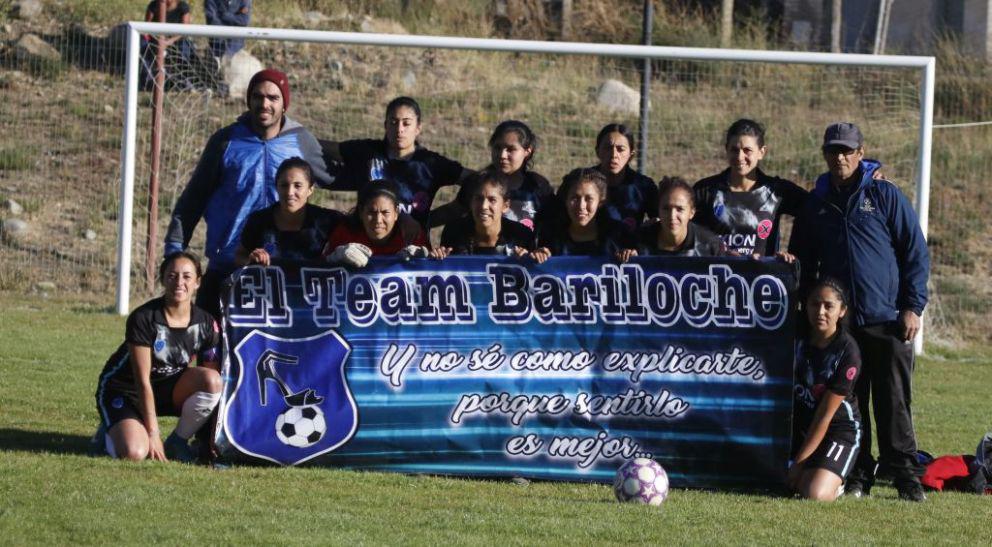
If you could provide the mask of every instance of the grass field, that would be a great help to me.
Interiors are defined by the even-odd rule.
[[[308,468],[297,469],[242,467],[222,471],[176,464],[128,463],[86,456],[87,442],[97,421],[93,398],[96,375],[123,335],[123,321],[102,306],[0,293],[0,470],[0,544],[137,544],[141,543],[278,544],[538,544],[634,543],[639,544],[764,544],[929,543],[986,545],[992,542],[992,498],[961,494],[931,494],[927,504],[900,502],[891,487],[877,487],[869,500],[842,499],[834,504],[820,504],[779,497],[680,490],[673,491],[662,509],[615,504],[610,488],[602,485],[484,481]],[[981,435],[992,426],[984,383],[992,372],[992,356],[983,351],[934,354],[917,363],[915,406],[920,447],[936,454],[971,452]]]

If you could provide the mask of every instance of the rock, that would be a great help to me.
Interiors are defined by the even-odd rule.
[[[417,81],[416,74],[412,70],[408,70],[402,78],[401,83],[402,86],[405,91],[411,91],[416,85]]]
[[[115,110],[111,105],[107,104],[106,103],[103,108],[105,112],[109,114],[114,114]]]
[[[410,34],[400,23],[390,19],[382,19],[374,18],[370,16],[365,16],[360,25],[360,31],[367,33],[394,34]]]
[[[13,215],[19,215],[23,213],[23,207],[18,203],[12,199],[9,198],[4,201],[3,206],[4,209]]]
[[[603,82],[598,90],[596,100],[597,104],[610,111],[632,114],[639,114],[640,106],[640,95],[638,92],[617,80],[610,79]]]
[[[15,240],[25,236],[29,229],[29,225],[24,220],[13,218],[9,218],[0,223],[0,235],[5,239]]]
[[[26,62],[37,60],[42,60],[57,61],[61,59],[60,52],[35,34],[28,33],[23,35],[16,43],[14,47],[14,52],[16,57],[19,61]]]
[[[36,291],[41,292],[51,292],[56,291],[57,287],[55,283],[50,281],[42,281],[36,283],[34,287]]]
[[[332,59],[327,60],[327,67],[331,72],[340,73],[343,69],[343,64],[340,60]]]
[[[245,98],[247,91],[247,87],[253,75],[265,68],[262,62],[243,49],[233,55],[224,57],[221,61],[221,69],[222,81],[228,91],[228,96],[232,98]]]
[[[40,15],[43,10],[42,3],[38,0],[16,0],[13,4],[12,14],[16,17],[23,20],[30,20]]]
[[[84,231],[83,236],[86,240],[91,240],[91,241],[96,239],[97,235],[95,231],[91,229],[88,229]]]
[[[330,19],[329,17],[318,11],[307,11],[302,14],[303,22],[307,25],[318,25]]]

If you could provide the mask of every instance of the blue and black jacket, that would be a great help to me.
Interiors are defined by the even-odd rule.
[[[928,299],[927,283],[930,265],[928,249],[915,212],[906,196],[890,181],[872,178],[880,164],[872,160],[863,160],[859,168],[861,179],[846,197],[846,206],[842,208],[843,200],[831,183],[829,173],[820,176],[796,220],[789,249],[800,260],[802,293],[808,290],[818,277],[831,276],[847,285],[853,305],[851,318],[855,326],[872,325],[896,320],[901,310],[911,310],[921,315]]]
[[[201,217],[207,224],[205,252],[210,261],[210,269],[232,267],[241,232],[249,215],[278,202],[275,178],[276,171],[283,161],[294,156],[307,160],[313,169],[315,185],[328,186],[333,180],[328,174],[318,142],[303,126],[288,117],[284,117],[282,131],[275,137],[266,141],[252,131],[247,112],[234,123],[214,133],[208,141],[188,184],[176,203],[165,241],[165,255],[186,248]]]

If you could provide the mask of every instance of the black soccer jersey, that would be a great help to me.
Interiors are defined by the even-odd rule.
[[[523,180],[520,186],[516,188],[509,188],[506,196],[509,203],[509,210],[504,214],[504,218],[518,222],[534,231],[539,217],[550,212],[550,205],[553,199],[554,193],[549,181],[539,174],[527,170],[523,176]],[[462,186],[457,194],[456,201],[467,210],[470,206],[471,199],[468,186]]]
[[[639,228],[646,218],[654,218],[658,216],[659,195],[657,186],[653,180],[627,167],[624,173],[624,179],[618,184],[608,186],[606,210],[610,218],[622,222],[631,230]]]
[[[553,256],[613,256],[622,249],[636,249],[636,241],[633,234],[624,222],[610,218],[605,212],[596,216],[597,230],[597,238],[591,241],[579,242],[572,240],[567,226],[559,226],[555,229],[546,229],[542,234],[540,245],[548,248]]]
[[[860,415],[854,389],[855,384],[861,368],[861,359],[858,347],[852,336],[845,332],[840,332],[826,348],[820,349],[800,339],[796,346],[796,373],[794,393],[794,428],[799,432],[805,432],[811,425],[817,407],[826,391],[842,395],[845,399],[832,418],[828,431],[852,431],[859,427]]]
[[[132,392],[135,387],[128,344],[151,347],[151,382],[162,381],[181,373],[187,367],[198,362],[217,362],[220,339],[219,329],[211,314],[193,305],[188,326],[175,328],[168,325],[164,312],[164,298],[160,297],[147,302],[132,312],[126,321],[125,341],[108,360],[100,376],[100,389],[108,388]]]
[[[276,204],[268,208],[256,212],[249,216],[241,236],[241,244],[249,252],[258,248],[265,249],[273,260],[316,260],[321,257],[321,253],[329,235],[344,216],[336,211],[309,204],[305,205],[305,215],[302,228],[298,231],[280,231],[276,225],[274,216],[280,205]]]
[[[768,176],[759,170],[756,184],[747,192],[732,192],[729,185],[729,168],[721,173],[698,181],[694,186],[696,213],[693,221],[719,235],[729,249],[743,256],[759,253],[763,256],[773,255],[779,248],[779,223],[781,214],[797,215],[804,202],[807,192],[794,183],[784,179]]]
[[[658,248],[658,232],[661,226],[659,221],[642,226],[637,233],[637,251],[640,256],[672,256],[695,257],[723,256],[728,254],[722,240],[707,229],[690,222],[687,228],[687,234],[685,239],[678,249],[669,251]]]
[[[474,221],[471,216],[467,215],[454,222],[445,225],[442,231],[440,246],[445,247],[450,247],[453,255],[492,255],[509,256],[514,255],[516,249],[522,248],[532,252],[535,247],[535,234],[531,229],[518,222],[504,218],[501,222],[501,230],[496,245],[492,247],[479,246],[475,241],[475,232]]]
[[[359,190],[372,181],[381,179],[393,182],[399,189],[400,210],[411,215],[427,230],[427,218],[437,191],[443,186],[457,184],[463,171],[461,164],[420,146],[416,148],[411,157],[405,159],[389,158],[385,140],[362,139],[340,142],[339,149],[345,168],[331,188],[333,190]]]

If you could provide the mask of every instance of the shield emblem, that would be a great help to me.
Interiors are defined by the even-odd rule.
[[[311,337],[292,339],[282,338],[254,329],[234,348],[232,364],[237,382],[225,408],[223,425],[229,441],[242,452],[283,465],[295,465],[332,451],[346,443],[356,433],[358,421],[357,406],[346,381],[344,366],[351,348],[333,329]]]

